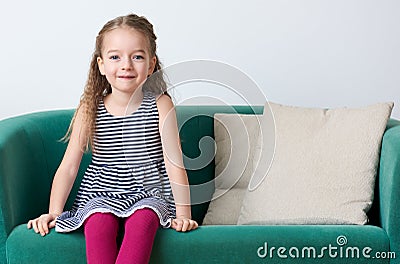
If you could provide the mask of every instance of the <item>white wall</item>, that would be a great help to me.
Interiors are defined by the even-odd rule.
[[[0,72],[0,119],[23,113],[48,109],[71,108],[76,106],[83,89],[96,34],[105,22],[114,17],[132,12],[144,15],[154,24],[159,40],[159,55],[165,66],[186,60],[199,59],[217,60],[237,67],[256,81],[270,101],[294,105],[316,107],[357,107],[381,101],[395,101],[395,106],[392,116],[400,119],[400,0],[312,0],[260,1],[256,0],[238,1],[227,0],[177,1],[111,1],[107,0],[87,1],[16,1],[0,2],[1,49]],[[217,91],[205,85],[194,88],[182,86],[178,96],[180,100]],[[232,103],[241,103],[227,95],[222,99]]]

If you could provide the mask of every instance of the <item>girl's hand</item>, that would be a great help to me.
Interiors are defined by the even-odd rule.
[[[33,227],[34,231],[41,234],[41,236],[44,236],[49,233],[49,229],[55,227],[56,219],[59,216],[56,214],[42,214],[41,216],[35,219],[31,220],[27,223],[27,228],[30,229]]]
[[[172,220],[171,227],[177,231],[180,232],[184,232],[196,229],[198,227],[198,223],[194,220],[188,218],[180,217]]]

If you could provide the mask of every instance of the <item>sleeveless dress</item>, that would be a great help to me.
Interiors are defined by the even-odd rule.
[[[84,175],[77,195],[71,210],[62,213],[56,220],[56,232],[68,232],[78,229],[90,215],[98,212],[110,213],[122,218],[131,216],[137,209],[150,208],[158,215],[161,227],[168,228],[171,224],[171,220],[176,216],[174,200],[168,176],[166,172],[159,128],[159,118],[155,95],[144,92],[142,103],[136,111],[130,115],[124,116],[114,116],[107,112],[103,100],[99,104],[96,121],[96,135],[94,139],[94,151],[91,162]]]

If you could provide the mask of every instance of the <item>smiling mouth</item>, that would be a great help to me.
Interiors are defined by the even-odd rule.
[[[118,78],[123,79],[133,79],[136,77],[134,76],[118,76]]]

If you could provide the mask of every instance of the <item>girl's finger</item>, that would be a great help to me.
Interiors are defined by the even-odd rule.
[[[35,232],[35,233],[39,233],[39,230],[37,224],[37,219],[36,219],[32,221],[32,226]]]
[[[54,228],[56,224],[56,220],[54,220],[50,222],[49,227],[50,228]]]
[[[189,230],[193,230],[197,228],[197,222],[193,220],[190,220],[190,223]]]
[[[49,233],[49,229],[47,221],[42,222],[45,224],[43,224],[43,228],[44,234],[42,235],[48,234]]]
[[[41,220],[39,220],[38,227],[40,234],[43,236],[45,233],[43,226],[43,221]]]
[[[196,222],[192,220],[190,220],[189,230],[192,230],[196,228]]]
[[[183,226],[183,222],[180,220],[178,220],[177,229],[177,231],[182,231]]]
[[[176,225],[175,226],[175,230],[177,231],[181,231],[182,229],[182,221],[180,220],[174,219],[176,220],[174,220]]]
[[[183,223],[182,228],[181,230],[184,232],[185,232],[187,231],[190,224],[190,220],[186,219],[182,220]]]

